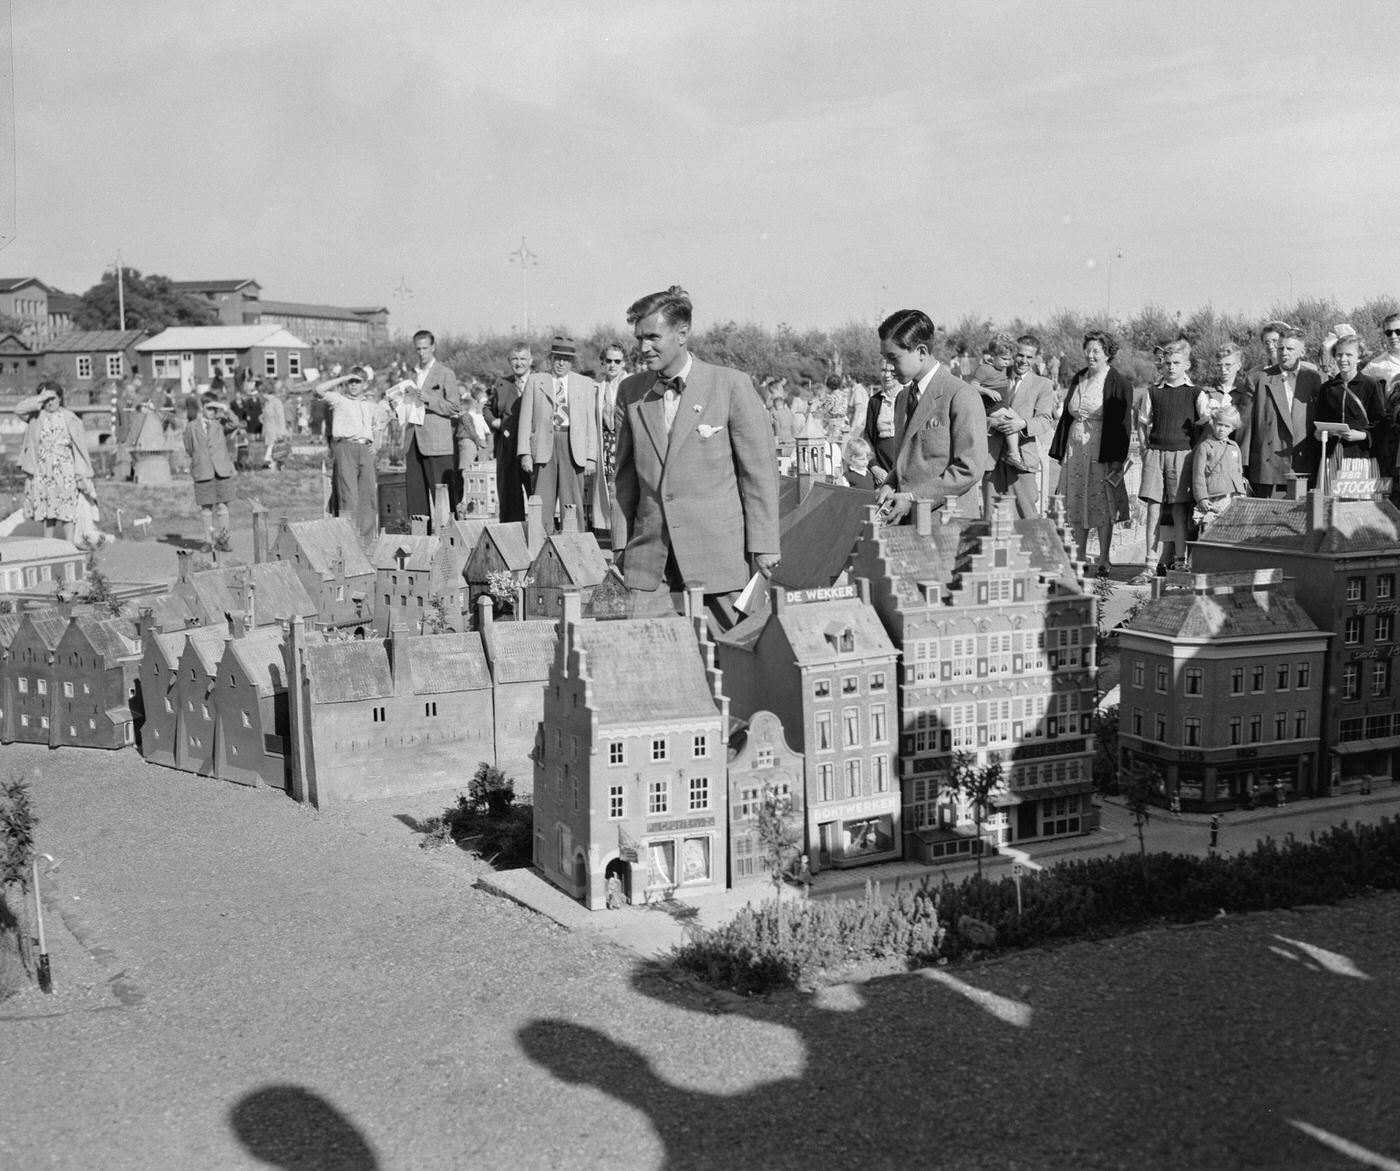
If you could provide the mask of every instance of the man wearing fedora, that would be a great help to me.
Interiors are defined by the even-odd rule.
[[[530,494],[540,497],[542,517],[546,526],[553,526],[557,507],[560,527],[568,514],[563,510],[571,504],[574,509],[571,526],[581,532],[588,527],[584,512],[584,477],[596,470],[599,448],[596,421],[596,388],[593,381],[571,370],[577,351],[573,338],[555,336],[550,347],[550,372],[538,372],[529,376],[521,399],[518,450],[521,469],[531,486]]]
[[[615,501],[625,546],[620,564],[638,616],[669,610],[674,592],[701,586],[709,609],[722,628],[735,622],[734,602],[755,569],[767,577],[779,562],[778,483],[774,442],[766,410],[747,374],[696,360],[687,350],[693,309],[685,290],[675,286],[636,301],[627,312],[646,369],[623,382],[618,395]]]

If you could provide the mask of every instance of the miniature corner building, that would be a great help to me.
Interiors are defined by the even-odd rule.
[[[615,880],[625,898],[638,903],[670,894],[722,889],[727,885],[727,803],[725,734],[728,710],[696,625],[690,619],[665,617],[612,622],[566,618],[546,693],[542,737],[535,760],[535,864],[549,881],[595,910],[605,907],[609,882]]]

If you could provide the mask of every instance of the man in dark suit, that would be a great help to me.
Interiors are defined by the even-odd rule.
[[[905,386],[896,401],[897,454],[894,468],[879,493],[884,519],[893,523],[906,519],[915,500],[927,500],[942,508],[980,482],[990,463],[987,442],[987,417],[978,390],[949,373],[933,355],[935,328],[928,316],[919,310],[899,310],[879,325],[880,351],[885,364]]]
[[[883,371],[880,385],[871,394],[865,413],[863,436],[870,445],[874,455],[870,466],[878,484],[882,483],[894,466],[897,453],[895,417],[895,403],[901,389],[898,379],[890,372]]]
[[[734,624],[733,597],[745,587],[754,568],[767,577],[779,561],[778,484],[773,436],[765,408],[747,374],[698,361],[687,350],[693,307],[685,291],[676,286],[636,301],[627,311],[646,369],[622,382],[617,401],[616,512],[625,546],[620,563],[638,615],[669,611],[672,591],[701,586],[710,610],[722,627]]]
[[[1256,497],[1282,496],[1288,492],[1292,475],[1316,475],[1318,452],[1309,424],[1310,409],[1321,388],[1320,374],[1304,365],[1305,340],[1301,331],[1291,328],[1283,331],[1278,362],[1260,373],[1249,415],[1243,419],[1238,441],[1244,457],[1247,478]]]
[[[1041,351],[1039,339],[1029,333],[1017,339],[1008,386],[1001,392],[1003,406],[989,415],[989,457],[993,465],[987,475],[997,497],[1014,497],[1018,516],[1024,518],[1039,516],[1039,483],[1042,461],[1040,442],[1054,432],[1056,399],[1054,387],[1050,380],[1035,373],[1035,366]],[[1012,459],[1007,445],[1013,436],[1019,451]]]
[[[483,414],[493,434],[499,516],[500,522],[523,522],[525,518],[525,485],[517,452],[521,397],[532,368],[532,354],[529,346],[522,342],[513,346],[509,355],[511,374],[500,379],[487,401]]]
[[[410,410],[405,446],[405,480],[407,509],[410,516],[427,516],[432,531],[432,499],[435,486],[440,483],[448,486],[450,506],[454,509],[460,497],[460,482],[455,469],[456,443],[454,426],[456,418],[462,413],[460,394],[454,372],[435,358],[435,336],[428,330],[419,330],[413,337],[418,362],[409,377],[405,398]]]

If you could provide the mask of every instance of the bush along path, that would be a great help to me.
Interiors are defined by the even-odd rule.
[[[672,964],[719,987],[754,993],[817,982],[826,974],[875,960],[896,960],[911,967],[968,959],[1055,942],[1100,938],[1160,923],[1186,923],[1231,914],[1331,903],[1378,891],[1400,891],[1400,819],[1386,818],[1376,825],[1339,825],[1303,841],[1289,834],[1281,843],[1269,838],[1250,852],[1227,857],[1158,853],[1067,861],[1021,878],[1020,910],[1013,878],[991,881],[972,876],[957,884],[924,883],[886,897],[870,885],[863,900],[808,902],[747,908],[722,928],[698,931],[672,953]]]

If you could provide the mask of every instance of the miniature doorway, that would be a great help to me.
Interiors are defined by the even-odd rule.
[[[613,877],[617,877],[621,885],[623,897],[630,906],[632,899],[631,874],[631,865],[620,859],[614,859],[607,864],[605,871],[605,887]]]

